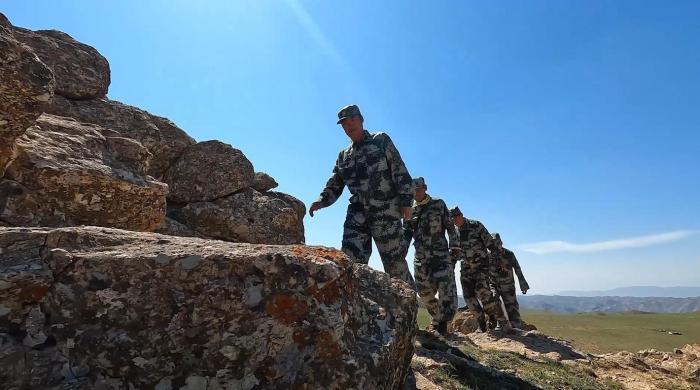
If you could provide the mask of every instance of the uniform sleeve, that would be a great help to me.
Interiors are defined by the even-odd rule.
[[[415,222],[411,219],[403,223],[403,232],[400,243],[400,249],[403,256],[405,258],[408,252],[409,247],[413,238],[414,230],[415,232],[414,226]]]
[[[497,251],[497,247],[496,242],[487,229],[482,223],[479,223],[480,227],[479,226],[481,233],[481,238],[486,247],[492,252],[496,252]]]
[[[339,198],[343,191],[345,184],[341,174],[339,166],[342,158],[342,151],[338,157],[334,166],[332,173],[319,197],[317,201],[321,203],[323,207],[327,207],[331,205]]]
[[[518,261],[513,252],[511,250],[510,254],[511,256],[511,260],[515,274],[517,275],[519,282],[519,283],[522,287],[523,285],[527,286],[527,283],[524,276]],[[528,288],[529,290],[529,285]]]
[[[412,179],[399,153],[388,134],[385,138],[384,145],[387,161],[391,170],[392,180],[398,193],[400,207],[411,207],[413,202],[414,190]]]
[[[448,233],[449,241],[449,245],[450,249],[460,249],[460,239],[459,235],[450,215],[449,210],[443,200],[442,204],[443,212],[442,211],[443,216],[442,217],[444,226]]]

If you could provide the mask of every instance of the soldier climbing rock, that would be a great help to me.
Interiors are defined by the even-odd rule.
[[[444,201],[427,195],[427,187],[424,178],[420,177],[413,180],[415,188],[415,193],[412,217],[405,225],[403,246],[406,250],[412,239],[415,247],[414,272],[417,291],[419,296],[432,318],[431,328],[443,335],[447,334],[447,326],[454,316],[457,308],[457,298],[453,259],[457,260],[460,254],[459,237]],[[449,237],[449,246],[445,236],[446,231]]]
[[[348,206],[342,241],[342,250],[355,262],[367,264],[372,250],[371,239],[375,240],[385,271],[393,277],[403,280],[414,286],[405,257],[401,249],[401,241],[403,234],[402,217],[405,221],[410,218],[413,198],[413,185],[411,177],[390,137],[384,133],[371,133],[364,129],[364,119],[357,105],[349,105],[339,110],[337,123],[341,124],[346,134],[351,139],[351,144],[340,152],[331,175],[319,197],[309,208],[309,214],[313,217],[315,211],[332,205],[339,197],[346,185],[352,195]]]
[[[495,298],[490,287],[490,259],[488,249],[495,250],[495,244],[491,235],[481,222],[465,218],[457,206],[450,211],[454,223],[458,228],[460,239],[460,245],[462,249],[462,259],[460,275],[460,281],[462,285],[463,293],[467,306],[477,317],[481,330],[486,331],[486,324],[484,312],[491,318],[495,318],[498,322],[497,330],[501,329],[509,331],[511,327],[504,315],[499,302]]]

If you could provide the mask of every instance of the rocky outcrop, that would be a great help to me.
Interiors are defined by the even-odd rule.
[[[79,100],[105,97],[110,83],[110,71],[108,61],[92,47],[77,41],[65,33],[53,30],[44,30],[34,31],[15,27],[13,32],[16,39],[30,47],[43,63],[47,65],[56,77],[55,93],[68,98]]]
[[[0,178],[4,173],[5,167],[12,158],[14,141],[18,137],[40,116],[53,95],[56,81],[52,72],[36,55],[31,49],[17,40],[13,33],[13,28],[4,15],[0,14]]]
[[[145,175],[146,167],[144,163],[149,153],[140,143],[94,125],[83,124],[67,118],[44,114],[15,141],[15,158],[8,167],[3,183],[5,188],[13,187],[13,193],[0,204],[0,220],[15,226],[71,226],[85,224],[117,227],[134,230],[147,231],[154,230],[162,223],[165,213],[167,186]]]
[[[229,241],[283,244],[302,243],[304,239],[303,221],[305,209],[299,200],[289,195],[266,192],[276,186],[274,179],[261,173],[255,181],[253,165],[240,150],[218,141],[197,142],[169,120],[105,97],[110,81],[109,63],[95,49],[57,31],[32,31],[12,26],[0,13],[0,223],[13,226],[52,226],[93,225],[141,231],[154,231],[183,236],[205,236]],[[166,220],[166,197],[174,217]]]
[[[402,385],[412,356],[416,314],[415,294],[408,285],[362,265],[352,264],[340,251],[319,247],[240,244],[91,227],[53,229],[0,228],[0,382],[9,388],[159,388],[249,389],[254,388],[347,388],[396,389]]]
[[[262,192],[266,192],[278,187],[278,184],[273,177],[263,172],[256,172],[254,175],[253,182],[251,187],[257,191]]]
[[[300,243],[304,241],[303,224],[300,231],[301,220],[297,210],[290,204],[278,198],[260,193],[252,189],[246,189],[232,195],[218,199],[212,202],[202,202],[190,203],[181,209],[175,214],[175,218],[181,221],[198,233],[204,236],[238,242],[280,244]]]
[[[217,141],[207,141],[195,144],[185,149],[181,156],[173,163],[164,176],[164,180],[170,187],[169,199],[175,202],[182,203],[209,201],[229,195],[251,186],[254,173],[252,164],[240,150],[234,148],[230,145]]]
[[[80,122],[97,124],[105,128],[119,132],[123,136],[136,140],[149,150],[152,156],[148,161],[148,168],[147,173],[157,179],[161,179],[167,169],[183,152],[189,145],[194,145],[195,141],[168,119],[156,116],[138,108],[105,98],[80,101],[81,100],[71,100],[58,96],[53,99],[46,111],[50,113],[73,118]]]

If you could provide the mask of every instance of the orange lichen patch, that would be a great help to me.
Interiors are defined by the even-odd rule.
[[[272,297],[272,299],[266,305],[266,312],[276,319],[288,325],[293,323],[303,318],[309,310],[307,304],[294,298],[293,296],[285,294],[279,294]]]
[[[327,331],[321,333],[317,335],[315,340],[318,347],[318,356],[323,359],[331,360],[336,359],[342,355],[341,349],[337,342],[335,341],[333,333]]]
[[[320,258],[331,261],[339,265],[344,266],[348,266],[348,259],[344,253],[336,249],[319,247],[312,247],[300,245],[296,245],[291,248],[291,252],[294,256],[316,259]]]
[[[22,289],[19,294],[19,297],[22,302],[36,302],[42,299],[46,294],[49,289],[49,286],[44,284],[36,284],[34,285],[30,285],[23,288]]]
[[[309,293],[321,302],[325,304],[331,304],[337,302],[340,298],[343,292],[346,291],[346,286],[350,284],[350,272],[342,272],[337,278],[324,283],[321,287],[313,286],[308,290]]]

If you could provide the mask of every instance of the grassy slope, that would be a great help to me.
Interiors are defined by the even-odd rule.
[[[575,347],[586,352],[597,353],[617,352],[623,350],[635,352],[639,350],[652,348],[664,351],[671,351],[686,344],[700,343],[700,313],[681,313],[677,314],[651,313],[589,313],[569,314],[529,311],[524,311],[522,314],[525,321],[534,324],[545,334],[571,341]],[[430,323],[430,317],[424,309],[419,309],[418,321],[421,328],[425,328]],[[683,335],[669,335],[667,331],[680,331]]]
[[[533,324],[545,334],[571,341],[575,347],[586,352],[599,353],[615,352],[625,350],[634,352],[639,350],[652,348],[664,351],[671,351],[686,344],[700,343],[700,312],[671,314],[661,313],[590,313],[564,314],[526,311],[521,314],[525,321]],[[667,331],[678,331],[683,335],[669,335]]]

